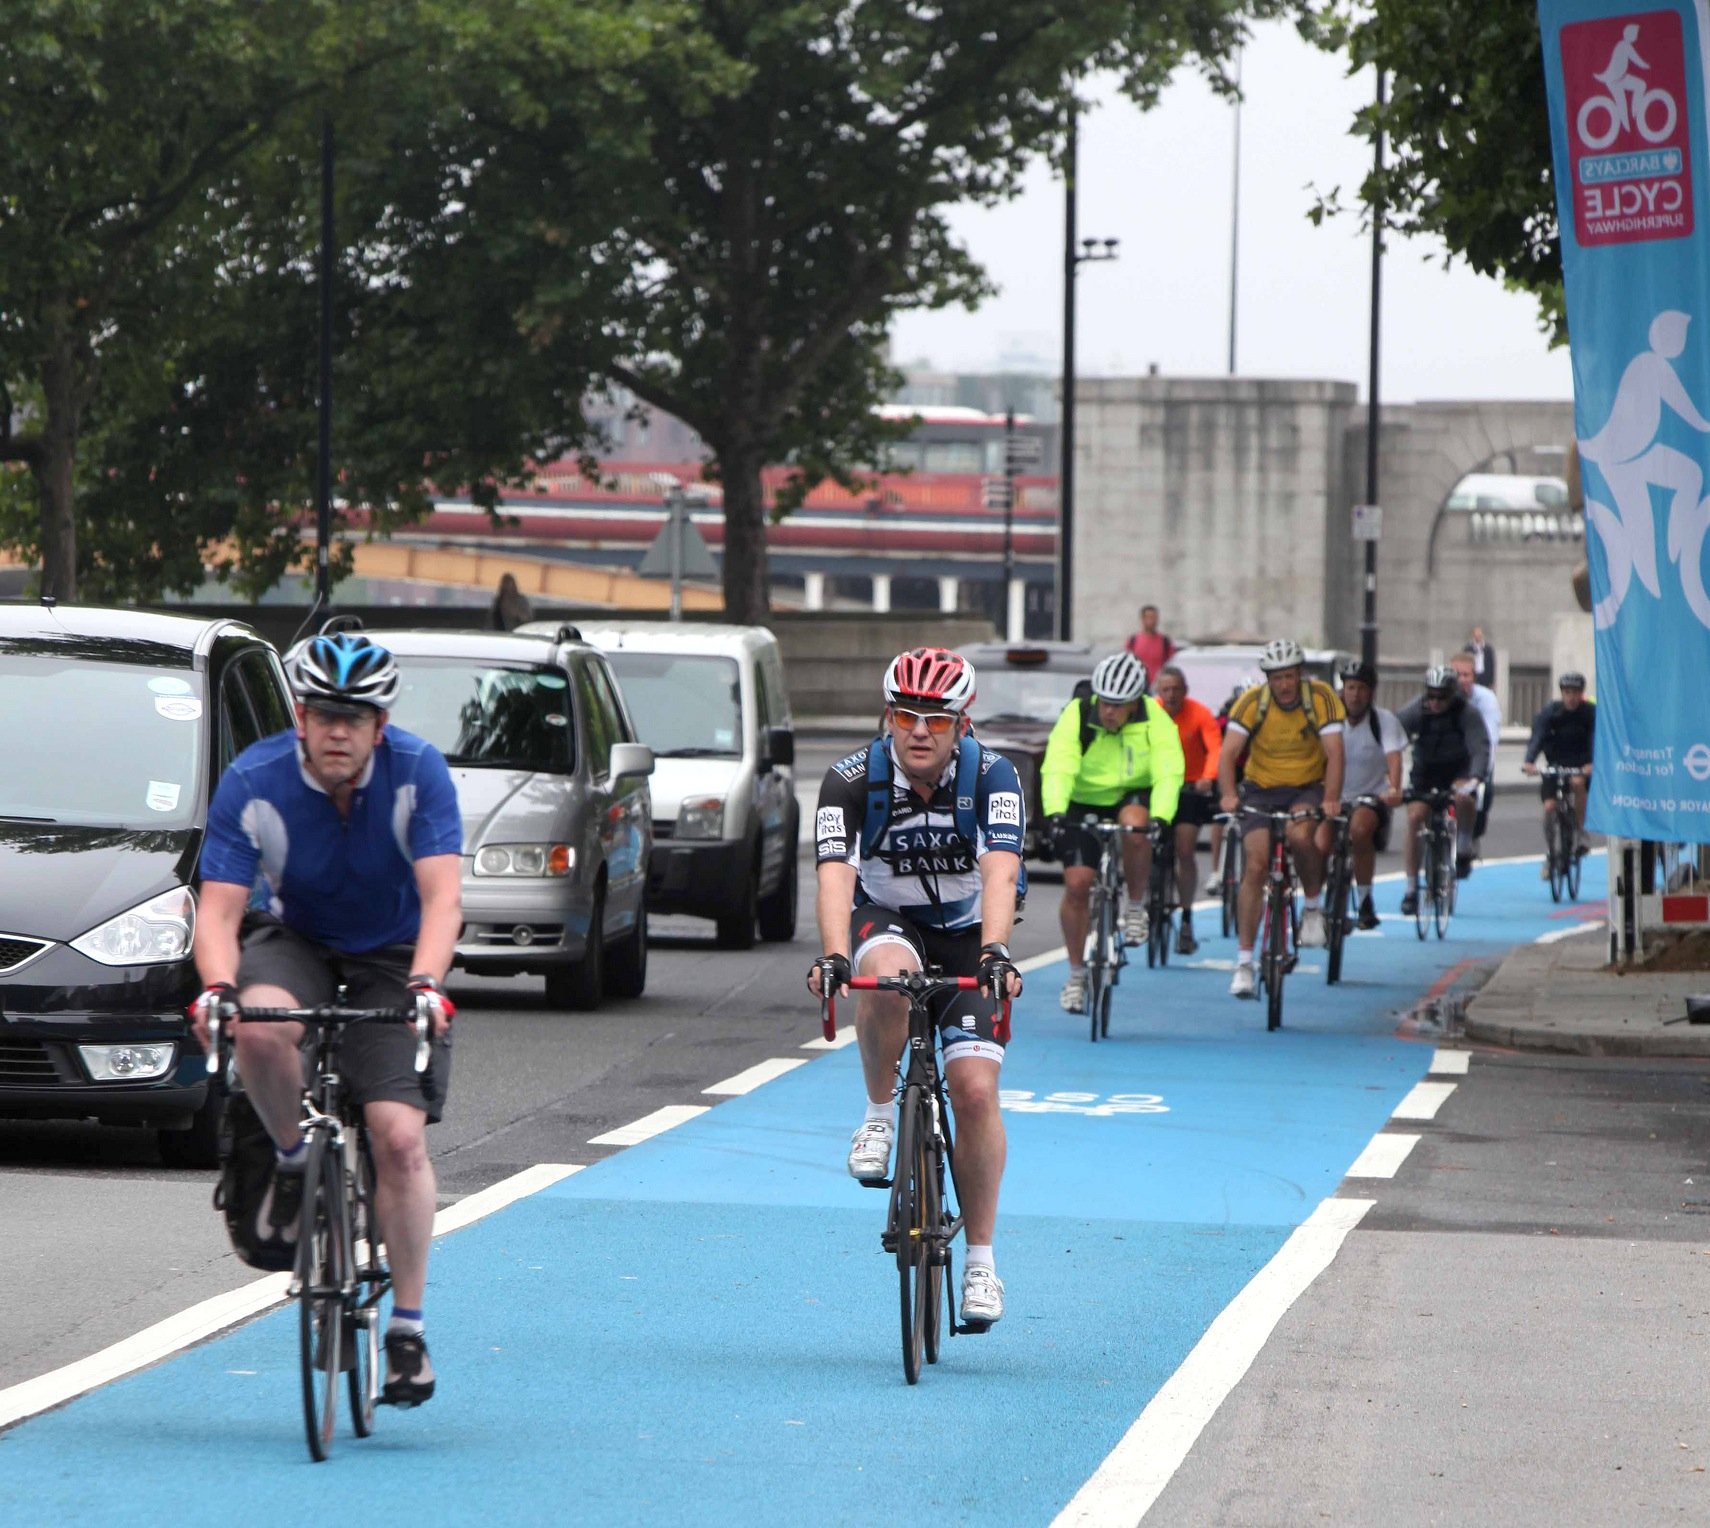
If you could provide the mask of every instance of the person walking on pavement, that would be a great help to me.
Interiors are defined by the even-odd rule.
[[[1473,658],[1476,682],[1494,692],[1496,685],[1496,651],[1487,641],[1482,627],[1475,625],[1471,630],[1464,651]]]
[[[1162,669],[1178,651],[1177,645],[1171,637],[1159,630],[1160,613],[1157,605],[1147,604],[1140,608],[1140,630],[1129,636],[1124,648],[1144,666],[1148,685],[1153,685]]]

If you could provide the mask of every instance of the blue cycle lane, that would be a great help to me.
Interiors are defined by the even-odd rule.
[[[1116,993],[1108,1042],[1089,1044],[1085,1019],[1058,1011],[1061,965],[1032,972],[1003,1076],[1010,1149],[996,1248],[1010,1313],[988,1336],[947,1338],[942,1359],[912,1390],[901,1379],[897,1277],[877,1245],[884,1197],[850,1182],[842,1163],[862,1095],[854,1050],[836,1051],[439,1241],[428,1305],[441,1394],[416,1413],[383,1413],[373,1439],[341,1438],[328,1465],[307,1464],[298,1417],[295,1313],[284,1309],[0,1434],[0,1522],[293,1523],[332,1500],[367,1522],[864,1523],[899,1503],[955,1521],[1048,1524],[1097,1467],[1220,1312],[1327,1195],[1429,1065],[1432,1049],[1398,1021],[1457,963],[1490,958],[1580,916],[1550,903],[1533,862],[1479,868],[1446,940],[1421,940],[1396,915],[1399,887],[1379,886],[1384,929],[1349,941],[1343,984],[1326,987],[1317,951],[1288,982],[1284,1029],[1267,1034],[1262,1006],[1227,997],[1229,941],[1203,937],[1201,962],[1127,971]],[[1603,896],[1601,858],[1588,862],[1582,903]]]

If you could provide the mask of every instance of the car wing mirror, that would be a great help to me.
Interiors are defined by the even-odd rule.
[[[609,770],[613,783],[622,778],[646,778],[655,772],[655,759],[652,749],[645,744],[630,742],[616,743],[611,748]]]
[[[771,766],[793,766],[795,755],[793,730],[785,727],[768,728],[766,735],[765,762]]]

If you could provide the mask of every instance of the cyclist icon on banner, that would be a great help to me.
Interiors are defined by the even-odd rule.
[[[1582,461],[1596,465],[1614,502],[1613,508],[1588,494],[1585,509],[1588,528],[1596,533],[1604,546],[1609,586],[1594,608],[1594,624],[1599,630],[1614,624],[1634,577],[1653,596],[1661,598],[1651,488],[1664,488],[1669,494],[1667,546],[1670,559],[1679,562],[1682,588],[1688,605],[1701,624],[1710,629],[1710,595],[1705,590],[1701,559],[1710,506],[1704,495],[1704,471],[1699,461],[1660,440],[1665,406],[1696,431],[1710,436],[1710,422],[1693,403],[1673,364],[1684,350],[1690,314],[1666,309],[1650,323],[1647,347],[1624,368],[1608,419],[1595,435],[1578,443]]]
[[[1648,88],[1643,78],[1633,73],[1634,69],[1648,70],[1651,66],[1639,55],[1636,45],[1640,29],[1637,23],[1626,25],[1605,69],[1593,76],[1606,87],[1609,94],[1589,97],[1581,105],[1575,122],[1579,138],[1593,152],[1609,148],[1621,133],[1633,127],[1645,141],[1655,145],[1671,138],[1677,121],[1677,105],[1667,90]]]

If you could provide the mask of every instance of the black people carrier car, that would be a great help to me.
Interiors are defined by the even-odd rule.
[[[0,774],[0,1118],[83,1118],[156,1129],[163,1158],[172,1165],[205,1166],[215,1163],[220,1102],[208,1085],[203,1054],[190,1037],[184,1008],[199,989],[190,955],[195,923],[197,871],[211,789],[225,765],[251,742],[294,724],[290,694],[277,653],[253,630],[238,622],[69,606],[0,604],[0,735],[6,739],[7,762]]]

